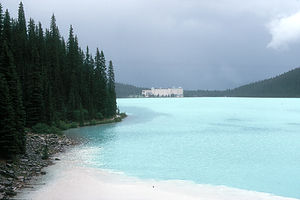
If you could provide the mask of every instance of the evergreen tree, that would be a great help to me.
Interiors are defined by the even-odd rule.
[[[103,52],[100,53],[98,47],[97,49],[95,59],[95,82],[96,96],[96,100],[97,112],[100,112],[102,115],[107,116],[108,116],[107,109],[107,84],[105,58]]]
[[[115,81],[113,65],[112,61],[109,61],[108,76],[108,86],[109,102],[108,106],[109,110],[109,116],[114,116],[116,113],[117,106],[116,101],[115,82]]]
[[[13,43],[11,48],[13,55],[14,53],[15,65],[16,65],[18,74],[22,85],[22,89],[24,92],[24,103],[26,106],[28,99],[29,96],[26,89],[26,85],[28,80],[26,79],[27,77],[28,70],[26,66],[26,60],[27,54],[26,56],[27,50],[28,50],[26,46],[27,38],[27,31],[26,22],[23,4],[24,3],[20,2],[18,12],[18,19],[16,22],[16,26],[14,26],[13,35],[14,36],[12,41]]]
[[[69,110],[72,111],[79,109],[80,102],[79,98],[78,89],[78,83],[77,79],[78,73],[77,75],[78,65],[78,56],[79,58],[78,51],[78,44],[75,39],[72,26],[70,26],[68,43],[67,52],[67,60],[69,79],[68,77],[69,83],[68,88],[67,90],[69,95],[68,96],[68,102]]]
[[[3,26],[2,35],[2,46],[5,40],[7,44],[10,48],[11,44],[11,34],[12,36],[11,22],[10,15],[7,9],[6,9],[3,21],[3,23],[2,28]]]
[[[26,29],[26,22],[24,10],[23,4],[24,3],[20,2],[18,12],[18,27],[19,31],[25,38],[22,39],[26,39],[26,34],[27,30]]]
[[[50,28],[43,30],[41,23],[35,24],[34,20],[30,19],[27,27],[23,4],[20,2],[18,12],[18,19],[11,18],[7,9],[3,16],[2,9],[2,5],[0,4],[0,91],[0,113],[1,118],[0,141],[0,156],[12,156],[19,153],[24,153],[25,149],[25,144],[24,125],[29,128],[40,122],[48,123],[50,125],[54,124],[59,120],[75,120],[82,125],[88,120],[96,118],[110,117],[115,114],[116,106],[115,100],[113,67],[111,62],[107,73],[106,63],[103,51],[97,49],[95,58],[90,54],[88,46],[85,54],[80,48],[78,44],[78,38],[74,34],[72,26],[71,25],[67,45],[64,40],[60,35],[56,22],[55,16],[52,14]],[[25,113],[23,105],[25,106]]]
[[[8,158],[18,152],[18,148],[16,145],[17,141],[15,125],[14,118],[14,112],[12,106],[11,100],[10,99],[8,85],[6,80],[3,74],[1,72],[0,75],[0,126],[0,157],[3,158]]]
[[[7,81],[9,93],[11,100],[12,106],[14,113],[14,118],[16,133],[15,133],[18,140],[17,141],[18,152],[22,154],[25,150],[25,136],[24,132],[25,116],[22,100],[21,89],[18,76],[16,72],[16,66],[15,68],[13,57],[5,41],[4,40],[3,47],[1,52],[0,61],[0,73],[2,73]]]
[[[27,118],[26,121],[26,125],[30,127],[40,122],[41,119],[44,106],[43,105],[42,80],[41,69],[40,58],[37,46],[38,38],[38,33],[33,20],[31,18],[30,20],[28,30],[28,46],[30,50],[29,58],[28,62],[29,62],[28,66],[30,67],[28,75],[28,86],[27,86],[29,93],[28,105],[26,105],[26,114]]]
[[[92,56],[89,52],[89,48],[87,46],[86,51],[84,63],[84,67],[86,71],[86,76],[85,81],[87,90],[86,93],[85,98],[87,99],[86,106],[90,115],[90,118],[94,118],[95,117],[94,98],[95,94],[94,96],[94,64]]]
[[[39,56],[37,52],[37,49],[33,49],[31,54],[35,55],[33,62],[32,68],[29,74],[30,86],[28,86],[30,91],[29,100],[29,102],[27,106],[26,111],[27,116],[26,125],[30,127],[40,122],[42,117],[44,107],[43,102],[43,93],[42,88],[43,90],[42,83],[41,70],[39,62]]]
[[[54,119],[57,120],[60,116],[60,114],[62,110],[63,101],[62,96],[62,89],[63,83],[61,79],[61,68],[59,60],[60,46],[61,42],[60,41],[60,34],[58,28],[56,24],[56,19],[54,15],[54,13],[51,18],[49,37],[47,41],[47,55],[49,58],[48,66],[49,70],[49,75],[48,73],[50,84],[51,92],[53,96],[50,97],[53,105],[50,105],[53,107],[55,111],[53,114]]]

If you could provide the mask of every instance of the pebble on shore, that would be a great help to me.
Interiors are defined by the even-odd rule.
[[[57,158],[51,158],[51,155],[64,151],[68,147],[77,144],[78,142],[70,139],[65,136],[60,136],[53,134],[42,135],[38,134],[27,133],[26,138],[26,154],[17,156],[14,160],[0,160],[0,200],[5,199],[9,199],[17,194],[18,190],[24,187],[30,187],[30,181],[33,177],[47,174],[41,169],[53,163],[53,160],[60,160]],[[47,156],[45,159],[45,148],[47,148]],[[48,155],[50,156],[48,159]]]

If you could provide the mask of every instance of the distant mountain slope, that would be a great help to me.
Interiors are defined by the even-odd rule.
[[[290,71],[277,76],[276,77],[248,84],[234,89],[222,91],[209,91],[203,90],[189,91],[185,91],[184,94],[185,97],[204,97],[202,96],[211,97],[221,96],[242,97],[300,97],[300,68],[297,68]]]
[[[225,96],[225,91],[211,90],[184,90],[184,97],[218,97]]]
[[[300,97],[300,68],[297,68],[272,78],[252,83],[239,87],[232,89],[220,91],[216,90],[213,91],[209,90],[184,90],[184,97],[220,97],[224,96],[233,97]],[[116,89],[117,97],[133,97],[141,94],[141,91],[146,88],[136,87],[131,85],[116,83]]]
[[[148,88],[143,88],[134,86],[132,85],[119,83],[115,83],[115,87],[117,98],[123,98],[132,97],[136,97],[140,95],[141,95],[143,89],[147,89]]]
[[[290,71],[277,76],[273,78],[268,79],[245,85],[234,89],[225,91],[225,95],[230,96],[237,96],[260,97],[300,97],[300,68],[297,68]]]

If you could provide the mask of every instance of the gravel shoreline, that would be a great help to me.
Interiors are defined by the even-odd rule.
[[[33,187],[30,181],[35,177],[46,174],[43,168],[52,164],[54,160],[59,160],[59,159],[51,156],[57,153],[64,152],[68,148],[75,145],[81,143],[73,139],[69,138],[64,135],[60,136],[53,134],[42,135],[40,134],[27,133],[26,138],[26,154],[18,156],[12,160],[0,160],[0,200],[4,200],[11,199],[18,193],[20,189],[28,187]],[[45,147],[47,147],[47,153],[50,157],[45,159]]]

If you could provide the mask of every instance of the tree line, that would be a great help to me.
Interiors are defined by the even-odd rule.
[[[289,71],[279,75],[272,78],[267,79],[244,85],[236,88],[224,90],[184,90],[184,97],[300,97],[300,68],[296,68]],[[116,91],[117,97],[121,98],[136,97],[141,95],[143,89],[148,89],[131,85],[119,83],[116,83]]]
[[[115,89],[117,97],[118,98],[124,98],[133,97],[137,97],[142,95],[142,90],[150,89],[148,88],[137,87],[132,85],[120,83],[115,83]]]
[[[300,68],[296,68],[272,78],[259,81],[238,87],[233,89],[223,90],[217,90],[213,91],[209,90],[184,90],[184,97],[225,97],[223,96],[232,97],[300,97]]]
[[[87,120],[108,118],[116,115],[116,96],[115,89],[114,70],[112,61],[108,61],[108,66],[103,52],[97,48],[95,56],[91,55],[88,46],[84,52],[79,46],[77,37],[74,33],[71,25],[67,41],[62,37],[57,26],[55,16],[52,14],[50,27],[44,30],[41,23],[37,23],[31,18],[26,22],[23,4],[20,2],[19,6],[17,19],[12,18],[8,10],[4,11],[0,3],[0,113],[1,117],[0,138],[0,156],[5,157],[25,152],[25,135],[24,128],[29,128],[39,123],[44,123],[51,126],[56,124],[60,121],[76,121],[82,124]]]

